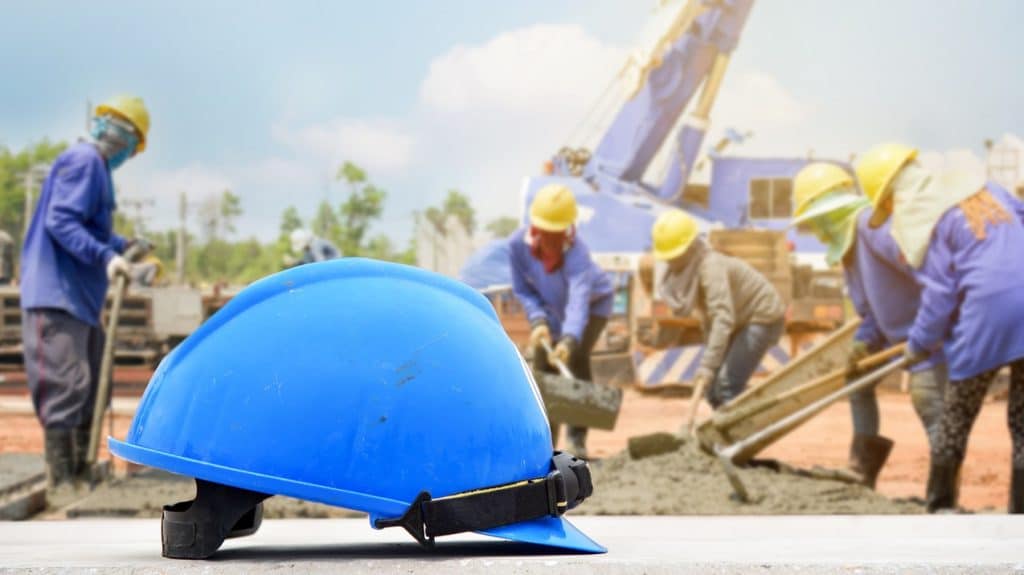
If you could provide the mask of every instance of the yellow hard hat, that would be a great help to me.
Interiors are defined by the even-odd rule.
[[[798,219],[805,214],[813,202],[828,193],[841,188],[852,188],[854,184],[853,178],[847,171],[835,164],[823,162],[815,162],[804,167],[795,177],[793,194],[795,203],[794,218]]]
[[[892,191],[890,186],[896,175],[904,166],[917,157],[918,150],[900,143],[887,143],[876,146],[863,155],[856,165],[856,173],[863,191],[871,202],[876,214],[882,216],[877,208],[888,198]],[[885,214],[879,222],[873,216],[872,225],[880,225],[889,214]]]
[[[654,255],[656,259],[665,261],[673,259],[684,253],[698,236],[699,230],[696,220],[681,210],[676,209],[667,211],[658,216],[652,228],[652,239]]]
[[[156,269],[154,280],[158,280],[162,278],[164,269],[163,263],[157,256],[150,254],[143,259],[143,263],[153,264]]]
[[[145,151],[150,124],[150,118],[149,113],[141,98],[129,95],[117,95],[96,107],[94,115],[99,116],[110,114],[129,122],[135,127],[139,137],[139,142],[135,154]]]
[[[530,221],[533,226],[542,230],[552,232],[564,231],[574,224],[577,216],[577,206],[573,193],[567,186],[559,184],[551,184],[540,189],[532,201],[530,208]]]

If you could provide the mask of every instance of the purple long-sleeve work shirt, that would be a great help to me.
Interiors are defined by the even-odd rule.
[[[854,337],[866,344],[873,351],[905,341],[914,321],[921,298],[921,289],[917,282],[913,269],[907,264],[890,232],[890,220],[878,228],[873,228],[868,224],[873,210],[869,207],[862,210],[858,216],[855,244],[843,262],[848,293],[862,322]],[[911,371],[916,372],[931,368],[943,361],[941,350],[936,350],[928,360],[913,367]]]
[[[920,307],[909,335],[910,346],[915,350],[931,350],[943,346],[952,382],[964,380],[1024,357],[1024,221],[1024,204],[996,184],[989,183],[986,188],[1013,217],[1011,221],[987,226],[984,240],[976,237],[959,205],[949,209],[940,219],[934,231],[923,265],[916,273],[923,288]]]
[[[557,339],[565,335],[570,335],[579,343],[590,316],[607,317],[611,312],[613,304],[613,286],[609,277],[592,260],[588,249],[578,237],[565,254],[563,265],[552,273],[546,272],[541,261],[534,257],[525,239],[527,228],[521,228],[510,237],[510,262],[514,293],[523,305],[530,323],[542,320],[547,322],[553,338]]]
[[[114,193],[110,172],[104,159],[93,144],[81,142],[72,146],[57,158],[45,182],[23,245],[21,260],[21,305],[23,309],[54,308],[63,310],[80,320],[92,325],[98,325],[108,285],[106,265],[114,255],[125,250],[125,240],[113,232]]]

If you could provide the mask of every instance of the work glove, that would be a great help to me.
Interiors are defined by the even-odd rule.
[[[847,353],[847,373],[858,373],[858,363],[869,356],[871,352],[866,342],[860,340],[854,339]]]
[[[552,358],[558,360],[564,365],[568,365],[568,363],[575,345],[575,341],[571,336],[566,336],[561,339],[554,349],[552,354]],[[553,360],[548,362],[554,365]]]
[[[912,367],[926,360],[930,357],[930,353],[916,349],[914,346],[908,343],[904,352],[904,358],[906,362],[906,367]]]
[[[546,343],[549,348],[551,345],[551,337],[549,328],[546,322],[540,321],[535,324],[530,332],[529,341],[529,347],[534,350],[541,346],[542,342]]]
[[[114,255],[109,261],[107,265],[107,275],[109,280],[114,280],[119,273],[126,278],[129,278],[130,266],[127,260],[122,255]]]

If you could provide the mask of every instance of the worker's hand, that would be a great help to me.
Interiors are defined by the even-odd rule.
[[[866,342],[860,340],[854,339],[847,353],[847,373],[856,373],[858,370],[858,363],[870,355],[870,350]]]
[[[107,264],[107,275],[110,280],[114,280],[118,274],[122,275],[126,278],[129,278],[130,266],[127,260],[122,255],[114,255]]]
[[[551,337],[548,325],[544,322],[539,322],[534,325],[531,331],[528,344],[530,349],[535,350],[540,346],[542,342],[546,343],[549,348],[551,345]]]
[[[575,346],[575,340],[570,337],[563,337],[555,347],[552,354],[553,359],[560,361],[563,365],[567,365],[571,356],[573,349]],[[555,362],[549,362],[553,364]]]
[[[908,342],[904,352],[904,358],[906,362],[906,367],[912,367],[926,360],[930,357],[930,353],[917,349]]]

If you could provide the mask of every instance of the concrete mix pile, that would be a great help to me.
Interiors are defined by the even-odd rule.
[[[715,457],[695,449],[691,444],[682,444],[678,450],[641,459],[632,459],[627,451],[597,463],[592,468],[596,494],[573,513],[601,515],[734,515],[801,514],[903,514],[924,513],[924,507],[913,501],[892,500],[860,485],[810,477],[796,470],[765,466],[741,468],[739,473],[752,498],[751,503],[741,503],[730,497],[732,491],[726,475]]]

